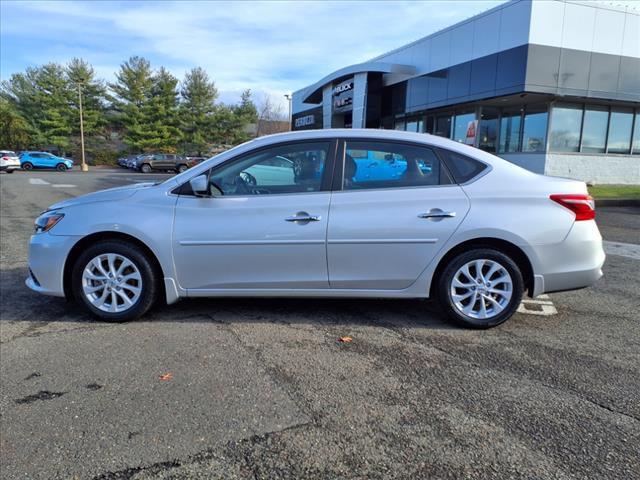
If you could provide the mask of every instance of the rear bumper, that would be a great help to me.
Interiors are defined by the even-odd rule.
[[[0,165],[0,171],[12,170],[16,170],[21,168],[20,162],[15,164],[10,164]]]
[[[558,244],[540,246],[535,249],[539,262],[538,268],[535,269],[536,283],[535,295],[553,292],[579,289],[593,285],[603,276],[602,269],[605,260],[605,256],[601,236],[595,221],[583,221],[575,223],[564,241]]]

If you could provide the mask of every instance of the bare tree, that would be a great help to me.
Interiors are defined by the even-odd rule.
[[[266,95],[263,100],[258,109],[258,115],[257,136],[267,135],[277,133],[289,131],[289,124],[287,115],[283,110],[281,103],[274,102],[271,96]]]

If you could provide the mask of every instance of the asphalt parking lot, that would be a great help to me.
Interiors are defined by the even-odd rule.
[[[88,172],[21,172],[0,176],[0,368],[1,478],[148,479],[209,478],[568,478],[628,479],[640,476],[640,208],[599,208],[598,220],[609,251],[603,279],[593,288],[557,294],[526,304],[506,325],[487,331],[462,330],[444,322],[435,306],[425,301],[386,300],[258,299],[191,300],[156,309],[141,321],[116,325],[95,321],[64,299],[39,296],[23,286],[27,271],[27,246],[34,218],[52,202],[103,188],[164,178],[168,175],[144,175],[121,170]],[[354,339],[350,344],[336,341],[347,334]]]

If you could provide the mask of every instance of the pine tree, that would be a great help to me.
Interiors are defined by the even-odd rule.
[[[177,89],[178,80],[162,66],[159,71],[154,75],[150,101],[142,108],[144,115],[149,121],[146,137],[141,142],[142,148],[148,150],[157,150],[167,152],[176,152],[181,139],[181,132],[179,128],[178,94]]]
[[[152,133],[149,104],[152,98],[153,83],[153,77],[150,62],[142,57],[133,56],[122,64],[119,71],[116,75],[116,82],[108,85],[114,94],[113,105],[117,113],[117,120],[122,129],[124,142],[134,151],[141,151],[145,148],[149,148],[149,137]]]
[[[71,122],[74,146],[79,151],[79,108],[78,87],[82,93],[83,115],[83,126],[87,151],[91,152],[103,148],[106,140],[104,136],[107,124],[106,113],[106,103],[107,99],[106,88],[103,81],[96,79],[93,67],[87,62],[81,59],[73,58],[66,67],[66,77],[73,92],[72,106],[75,118]]]
[[[214,127],[216,108],[215,102],[218,96],[218,92],[213,81],[210,81],[208,75],[201,67],[193,69],[186,74],[181,90],[182,101],[180,114],[181,120],[181,128],[183,132],[183,148],[188,153],[206,154],[210,148],[216,141]]]
[[[233,108],[237,121],[236,133],[233,139],[233,143],[241,143],[250,139],[253,135],[248,128],[248,126],[257,124],[258,118],[258,114],[256,106],[252,100],[250,89],[245,89],[242,94],[240,103]]]
[[[0,98],[0,144],[2,147],[18,151],[30,147],[32,134],[30,126],[17,110],[11,102],[4,98]]]
[[[73,110],[71,106],[72,94],[64,69],[60,64],[50,63],[39,67],[28,67],[25,73],[13,74],[8,81],[2,82],[1,95],[13,105],[18,113],[28,122],[32,133],[32,145],[41,148],[52,149],[64,154],[71,144],[70,137],[73,129],[71,125]]]

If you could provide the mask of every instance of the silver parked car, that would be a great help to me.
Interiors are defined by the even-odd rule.
[[[440,137],[396,131],[345,129],[286,133],[253,140],[210,159],[162,183],[136,185],[97,192],[55,204],[36,220],[35,234],[31,237],[27,285],[36,292],[76,299],[92,313],[105,320],[120,321],[140,317],[161,297],[168,305],[184,297],[259,296],[437,298],[450,318],[468,327],[485,328],[501,324],[514,314],[525,291],[531,296],[589,286],[601,277],[604,258],[602,239],[595,222],[594,203],[582,182],[534,174],[488,153]]]

